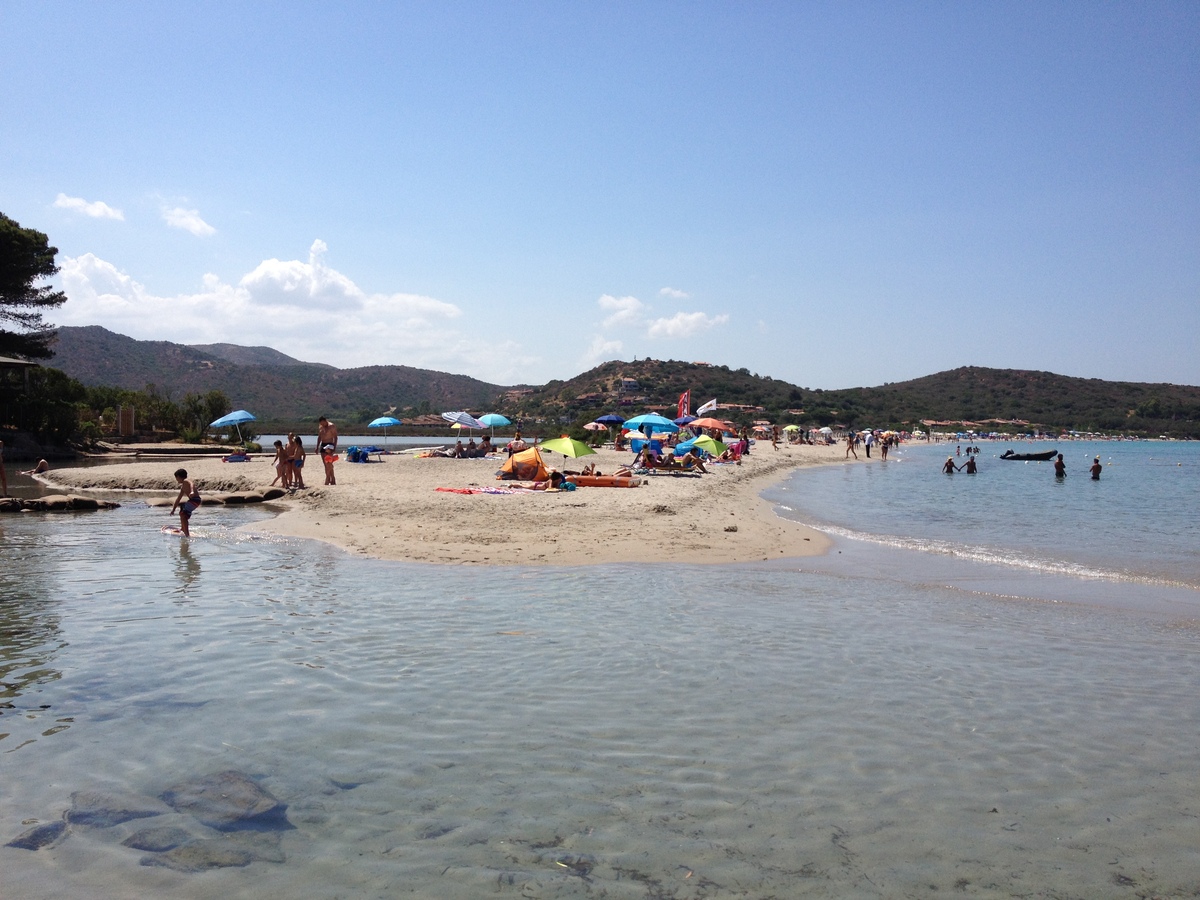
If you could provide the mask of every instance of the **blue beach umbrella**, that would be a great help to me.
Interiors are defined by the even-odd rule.
[[[384,427],[385,441],[385,447],[387,443],[387,426],[402,425],[402,421],[391,416],[384,416],[376,419],[369,423],[367,427],[370,428]]]
[[[209,427],[218,428],[234,426],[238,433],[239,441],[243,443],[240,431],[240,424],[242,423],[256,420],[255,416],[245,410],[237,410],[209,423]]]
[[[620,425],[624,423],[625,419],[619,415],[611,414],[607,414],[594,420],[595,422],[606,425]]]
[[[651,437],[655,430],[662,432],[675,432],[679,430],[679,426],[669,419],[657,414],[650,413],[638,416],[627,420],[623,423],[626,428],[645,432],[647,437]]]
[[[478,421],[490,428],[493,436],[495,427],[504,427],[512,424],[510,420],[502,415],[494,413],[490,413],[479,417]]]

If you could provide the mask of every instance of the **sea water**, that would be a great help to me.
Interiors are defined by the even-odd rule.
[[[1200,891],[1200,713],[1194,506],[1197,456],[1190,445],[1103,445],[1071,447],[1067,483],[1056,483],[1049,467],[981,459],[979,476],[940,475],[939,448],[906,450],[885,463],[801,471],[770,493],[782,512],[830,530],[836,545],[825,558],[745,566],[620,565],[566,569],[436,567],[359,559],[316,543],[255,536],[264,508],[201,509],[190,541],[158,533],[168,516],[133,499],[117,511],[78,515],[0,516],[0,839],[61,816],[75,790],[121,791],[152,797],[188,777],[232,769],[247,773],[289,806],[283,861],[186,874],[148,865],[120,840],[151,820],[73,831],[39,852],[0,847],[0,897],[384,897],[611,897],[1180,896]],[[1083,455],[1113,456],[1098,485],[1086,479]],[[1137,506],[1149,491],[1157,513]]]
[[[882,571],[907,582],[950,579],[948,583],[986,585],[1033,599],[1051,599],[1198,615],[1200,598],[1200,442],[1067,442],[1059,446],[1068,470],[1066,477],[1056,478],[1052,462],[1007,461],[997,457],[1011,445],[986,443],[978,456],[978,475],[941,473],[948,456],[959,468],[967,462],[956,444],[905,444],[885,462],[876,455],[872,464],[822,467],[766,493],[785,517],[801,519],[843,539],[838,548],[856,557],[854,566],[835,558],[828,563],[842,569]],[[1103,468],[1099,481],[1091,479],[1089,471],[1097,457]],[[1047,449],[1047,444],[1014,445],[1017,452]]]

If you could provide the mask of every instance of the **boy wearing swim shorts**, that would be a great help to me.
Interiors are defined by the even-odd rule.
[[[179,493],[169,513],[174,514],[177,507],[179,509],[180,521],[180,530],[184,536],[190,536],[189,529],[189,522],[191,514],[201,505],[201,499],[185,469],[180,468],[173,474],[180,487]]]

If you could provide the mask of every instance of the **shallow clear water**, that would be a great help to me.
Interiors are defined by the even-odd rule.
[[[1200,818],[1194,780],[1200,768],[1200,665],[1195,618],[1130,603],[1046,602],[1059,579],[1101,593],[1184,589],[1024,570],[1030,596],[978,588],[992,573],[922,581],[923,565],[862,556],[861,548],[923,560],[945,556],[843,539],[826,559],[768,566],[613,566],[564,570],[431,567],[356,559],[317,544],[256,537],[233,529],[268,513],[247,507],[205,511],[190,542],[157,533],[165,514],[136,503],[93,516],[0,516],[0,702],[0,835],[5,840],[61,814],[77,789],[121,789],[152,797],[186,777],[234,768],[252,775],[290,807],[284,862],[187,874],[138,865],[143,855],[119,844],[139,823],[75,831],[56,846],[35,852],[0,847],[0,896],[569,897],[880,897],[932,895],[1117,897],[1200,891]],[[794,494],[825,472],[803,472],[784,487]]]
[[[1001,593],[1017,591],[1019,596],[1074,601],[1200,615],[1200,443],[1126,442],[1071,442],[1060,445],[1069,469],[1066,479],[1055,479],[1051,463],[1001,461],[995,457],[1010,445],[986,444],[979,458],[979,475],[940,473],[947,445],[906,445],[885,463],[825,467],[804,473],[767,493],[786,516],[809,522],[844,540],[839,546],[866,561],[862,566],[889,571],[893,577],[910,582],[950,579],[953,583],[980,582]],[[1086,472],[1097,455],[1105,467],[1100,481],[1092,481]]]

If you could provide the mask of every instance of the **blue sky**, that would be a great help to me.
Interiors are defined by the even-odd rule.
[[[1042,369],[1081,377],[1200,384],[1200,3],[892,3],[322,4],[8,3],[0,7],[0,211],[51,236],[70,301],[50,317],[59,325],[97,324],[140,339],[268,345],[302,359],[344,366],[405,363],[507,383],[568,378],[606,359],[657,358],[715,362],[817,388],[877,385],[965,365]]]

